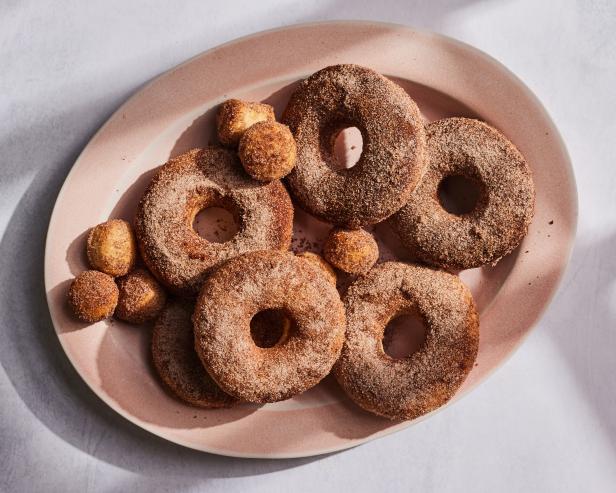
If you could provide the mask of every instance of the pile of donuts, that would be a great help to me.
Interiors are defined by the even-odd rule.
[[[475,363],[479,344],[479,317],[471,294],[456,272],[494,263],[515,249],[525,235],[534,212],[534,184],[523,154],[500,132],[479,120],[455,117],[426,124],[415,102],[399,85],[374,71],[357,65],[337,65],[324,68],[299,83],[278,122],[270,105],[233,99],[221,103],[217,116],[218,145],[195,149],[171,159],[159,169],[140,200],[133,226],[124,220],[110,220],[91,229],[87,241],[87,255],[91,268],[72,281],[67,300],[77,319],[91,323],[111,316],[135,324],[154,321],[151,349],[155,368],[168,391],[187,403],[206,408],[229,407],[243,402],[264,403],[284,400],[308,390],[332,372],[343,391],[362,409],[395,420],[411,420],[444,405],[462,384]],[[388,323],[403,314],[419,317],[428,332],[421,348],[406,358],[388,356],[382,343]],[[290,252],[295,204],[332,227],[322,252]],[[200,210],[221,206],[232,214],[239,230],[229,241],[218,243],[204,239],[193,229],[193,221]],[[479,194],[473,210],[458,214],[448,212],[439,201],[439,186],[452,175],[475,182]],[[379,261],[379,247],[368,228],[387,220],[415,262]],[[350,126],[360,130],[364,146],[356,166],[341,170],[333,149],[337,135]],[[342,296],[336,286],[339,272],[352,277]]]

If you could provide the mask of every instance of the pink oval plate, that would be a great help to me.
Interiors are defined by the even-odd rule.
[[[180,152],[214,141],[213,118],[217,104],[229,97],[268,101],[280,113],[297,81],[325,66],[338,63],[356,63],[373,68],[400,83],[417,102],[427,120],[456,115],[476,116],[485,120],[505,133],[525,155],[533,169],[537,192],[535,217],[523,245],[496,266],[466,271],[460,275],[474,293],[481,315],[481,340],[477,364],[455,398],[461,397],[480,383],[516,349],[545,310],[567,264],[575,232],[577,203],[574,179],[565,146],[544,108],[526,86],[498,62],[474,48],[448,38],[396,25],[364,22],[335,22],[296,26],[257,34],[214,48],[167,72],[129,99],[94,136],[71,170],[58,197],[48,230],[45,264],[45,282],[51,316],[63,349],[81,376],[101,399],[131,422],[165,439],[196,449],[229,456],[282,458],[314,455],[344,449],[402,429],[412,424],[391,422],[363,412],[349,401],[330,378],[305,394],[284,402],[259,407],[247,405],[228,410],[201,410],[185,405],[167,393],[153,373],[148,350],[150,329],[109,321],[87,326],[76,322],[65,309],[65,294],[71,278],[86,268],[83,238],[90,227],[111,217],[133,218],[135,207],[155,168]],[[317,249],[329,227],[297,212],[295,247]],[[376,226],[383,258],[405,258],[386,226]]]

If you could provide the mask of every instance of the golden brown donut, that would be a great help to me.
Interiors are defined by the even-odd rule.
[[[344,299],[347,318],[347,336],[341,356],[334,369],[335,377],[343,389],[356,404],[373,413],[395,420],[414,419],[443,405],[454,395],[471,370],[477,354],[479,341],[479,326],[478,317],[470,291],[455,275],[425,267],[397,262],[386,262],[378,265],[350,286]],[[423,347],[407,358],[394,359],[386,354],[383,348],[384,331],[389,321],[402,314],[414,314],[422,319],[427,329],[427,336]]]
[[[508,139],[495,129],[480,121],[466,118],[447,118],[427,125],[428,144],[427,153],[428,169],[416,191],[412,195],[407,205],[392,217],[391,223],[406,247],[418,259],[430,264],[450,269],[467,269],[495,263],[514,249],[525,236],[534,213],[535,192],[531,172],[523,156]],[[461,215],[451,214],[442,207],[438,198],[438,188],[443,179],[450,176],[462,176],[476,183],[481,191],[474,211]]]
[[[267,121],[275,121],[274,109],[271,105],[260,103],[243,101],[238,99],[230,99],[223,102],[220,106],[217,113],[217,125],[218,137],[221,144],[232,147],[237,146],[243,133],[250,127],[258,122]]]
[[[424,158],[425,138],[423,121],[417,105],[400,86],[372,70],[356,65],[334,65],[320,70],[299,84],[284,112],[282,121],[289,126],[296,140],[297,150],[296,165],[287,178],[291,193],[301,207],[322,220],[347,228],[356,228],[380,222],[398,210],[407,200],[419,181],[425,169]],[[350,169],[336,170],[336,160],[333,150],[337,135],[345,128],[354,126],[362,133],[363,151],[357,163]]]
[[[166,300],[166,294],[164,290],[152,275],[146,269],[137,269],[118,279],[117,283],[119,290],[119,299],[114,314],[119,319],[135,324],[140,324],[155,319],[164,307]]]
[[[331,265],[320,255],[316,253],[308,251],[303,251],[305,252],[298,253],[297,256],[306,260],[312,263],[316,266],[322,269],[332,284],[335,286],[337,282],[337,277],[335,272]]]
[[[92,323],[102,320],[111,316],[116,306],[118,299],[118,289],[112,277],[104,273],[93,270],[87,270],[78,275],[71,283],[68,293],[68,304],[77,318],[82,321]]]
[[[191,303],[174,300],[167,304],[157,320],[154,327],[151,348],[154,365],[159,376],[166,385],[177,397],[194,406],[205,408],[215,408],[228,407],[234,404],[236,400],[221,390],[209,376],[203,367],[194,349],[194,338],[191,318],[193,307]]]
[[[90,265],[92,268],[113,276],[121,276],[127,274],[133,267],[135,263],[137,254],[137,249],[135,239],[132,228],[128,222],[120,219],[111,219],[92,228],[88,234],[87,243],[87,254]]]
[[[209,147],[204,149],[195,149],[170,160],[158,171],[139,203],[135,224],[136,235],[143,259],[150,271],[166,286],[176,293],[185,296],[195,296],[204,280],[212,269],[229,259],[245,252],[266,249],[288,250],[292,232],[293,210],[290,198],[281,182],[259,183],[245,174],[235,154],[228,150],[215,147]],[[224,243],[209,242],[195,232],[192,225],[195,216],[200,210],[214,206],[222,207],[233,213],[238,225],[238,231],[233,238]]]
[[[269,181],[282,178],[288,174],[295,164],[296,156],[296,145],[292,134],[287,126],[277,122],[266,121],[257,123],[248,128],[240,139],[239,150],[239,157],[247,173],[255,179],[261,181]]]
[[[329,263],[343,271],[352,274],[362,274],[368,271],[377,262],[379,255],[379,251],[378,246],[373,236],[368,232],[361,229],[353,230],[333,229],[329,234],[323,249],[324,257]]]
[[[207,371],[223,390],[243,400],[260,403],[284,400],[311,388],[327,375],[338,357],[344,340],[345,322],[344,308],[336,289],[328,280],[322,270],[288,252],[272,251],[251,252],[230,260],[219,268],[207,279],[199,296],[193,317],[196,349]],[[292,328],[287,338],[270,348],[259,348],[251,338],[250,321],[256,313],[268,309],[280,309],[290,319]]]

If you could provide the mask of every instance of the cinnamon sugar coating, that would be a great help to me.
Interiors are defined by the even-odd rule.
[[[331,230],[324,246],[323,252],[326,260],[331,264],[341,270],[350,274],[364,274],[375,264],[379,256],[379,251],[378,246],[373,236],[367,231],[360,229],[354,230],[335,229]]]
[[[137,249],[134,234],[132,228],[128,222],[120,219],[111,219],[92,228],[88,234],[86,251],[89,262],[92,268],[113,276],[121,276],[127,274],[133,267],[135,263],[137,255]]]
[[[228,259],[249,251],[268,249],[289,249],[292,232],[293,208],[285,187],[278,181],[259,183],[245,174],[236,156],[230,151],[215,146],[203,149],[194,149],[171,160],[158,171],[139,203],[135,224],[135,229],[139,246],[143,259],[150,270],[161,282],[175,292],[184,296],[194,296],[211,270]],[[223,244],[210,242],[198,235],[191,226],[198,211],[213,206],[223,207],[233,213],[238,225],[238,232],[233,238]]]
[[[277,122],[258,122],[246,130],[241,138],[239,146],[239,157],[247,173],[255,179],[261,181],[269,181],[282,178],[288,174],[295,164],[296,156],[296,145],[292,134],[287,126]]]
[[[117,283],[119,290],[119,299],[114,313],[117,318],[135,324],[141,324],[156,318],[164,307],[166,300],[166,294],[164,290],[153,276],[145,269],[137,269],[118,279]]]
[[[111,316],[116,306],[118,299],[118,289],[112,277],[104,273],[94,270],[87,270],[78,275],[71,284],[68,293],[68,303],[75,316],[80,320],[84,322],[93,323],[102,320]]]
[[[293,94],[284,112],[282,121],[289,126],[296,140],[297,150],[296,165],[288,177],[290,191],[301,207],[322,220],[346,227],[355,228],[380,222],[395,212],[405,203],[416,186],[425,169],[423,157],[425,145],[423,121],[416,104],[402,88],[383,76],[369,69],[356,65],[335,65],[320,70],[302,82]],[[333,149],[336,137],[341,130],[352,126],[359,128],[363,139],[363,151],[357,164],[349,169],[336,171]]]
[[[215,408],[228,407],[234,404],[236,400],[221,390],[209,376],[203,367],[195,351],[193,329],[191,317],[194,306],[190,302],[174,300],[167,304],[157,320],[154,328],[151,347],[154,365],[158,374],[165,384],[177,397],[194,406],[205,408]]]
[[[316,253],[308,251],[303,251],[305,252],[298,253],[297,256],[310,262],[322,269],[327,276],[330,281],[335,286],[337,282],[337,276],[334,270],[330,264],[320,255]]]
[[[262,251],[250,253],[231,259],[214,272],[206,281],[199,296],[193,317],[196,350],[208,372],[223,390],[243,400],[260,403],[284,400],[311,388],[328,374],[339,355],[344,340],[345,326],[344,308],[337,291],[321,269],[289,252]],[[291,319],[291,330],[285,340],[270,348],[259,348],[251,338],[250,321],[255,314],[265,309],[280,309]]]
[[[424,262],[450,269],[466,269],[496,262],[515,248],[525,236],[534,213],[535,192],[531,172],[523,156],[508,139],[495,129],[480,121],[464,118],[448,118],[431,123],[426,127],[428,137],[427,156],[428,168],[420,184],[406,205],[391,218],[391,224],[412,254]],[[475,209],[467,214],[455,215],[448,212],[440,205],[437,193],[439,185],[445,177],[459,175],[469,178],[479,185],[481,193]]]
[[[223,102],[219,108],[216,117],[218,137],[221,144],[232,147],[237,146],[244,132],[253,125],[259,122],[266,121],[275,121],[274,109],[271,105],[260,103],[243,101],[238,99],[230,99]]]
[[[347,318],[347,336],[341,356],[334,369],[335,378],[353,401],[366,410],[393,420],[405,420],[414,419],[443,405],[454,395],[471,370],[477,354],[479,341],[479,323],[474,303],[470,292],[456,275],[421,266],[396,262],[387,262],[378,265],[351,285],[344,299]],[[385,328],[389,321],[401,314],[416,314],[422,319],[427,329],[427,336],[423,347],[407,358],[393,359],[385,353],[382,342]]]

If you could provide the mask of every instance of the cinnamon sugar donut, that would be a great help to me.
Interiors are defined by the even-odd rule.
[[[298,257],[308,261],[323,270],[327,277],[330,281],[335,287],[337,284],[337,276],[332,266],[320,255],[316,253],[309,251],[305,251],[297,254]]]
[[[288,250],[292,232],[293,208],[287,192],[281,182],[258,183],[245,174],[238,160],[232,152],[221,148],[209,147],[204,149],[194,149],[171,160],[160,169],[150,184],[139,204],[135,224],[136,234],[143,259],[152,273],[164,284],[177,293],[189,296],[196,295],[204,279],[212,269],[228,259],[249,251],[268,249]],[[198,235],[192,227],[194,218],[200,210],[214,206],[222,207],[233,213],[238,225],[238,232],[233,238],[223,244],[210,242]]]
[[[428,168],[421,182],[407,204],[391,218],[391,222],[404,244],[418,259],[431,264],[451,269],[466,269],[496,262],[515,248],[526,234],[534,212],[534,186],[530,170],[524,158],[511,142],[495,129],[480,121],[464,118],[447,118],[427,125],[427,154]],[[444,179],[451,176],[462,176],[474,182],[479,188],[479,200],[471,212],[459,215],[449,213],[441,206],[437,195],[439,186]]]
[[[243,400],[260,403],[277,401],[289,398],[314,386],[327,375],[340,354],[344,338],[345,328],[344,308],[337,291],[321,269],[289,252],[263,251],[250,253],[231,259],[220,267],[207,279],[199,296],[193,317],[196,349],[207,371],[223,390]],[[270,348],[259,348],[251,337],[250,321],[256,313],[269,309],[280,309],[291,321],[291,329],[285,338]]]
[[[391,419],[402,420],[414,419],[443,405],[451,398],[470,372],[478,352],[479,334],[478,315],[470,292],[456,275],[426,267],[395,262],[387,262],[378,265],[351,285],[344,299],[347,318],[347,334],[342,354],[334,369],[335,378],[352,400],[366,410]],[[382,340],[387,323],[401,314],[414,314],[422,319],[427,329],[427,336],[423,347],[407,358],[393,359],[384,352]]]
[[[88,234],[86,251],[89,263],[92,268],[112,276],[122,276],[127,274],[135,265],[137,254],[137,249],[134,235],[132,228],[128,222],[120,219],[111,219],[92,228]]]
[[[88,270],[79,274],[72,282],[68,291],[68,304],[75,316],[80,320],[84,322],[94,323],[104,319],[110,317],[113,313],[118,301],[119,291],[114,279],[110,275],[94,270]]]
[[[159,376],[170,390],[178,397],[184,401],[195,406],[206,408],[218,408],[231,406],[236,400],[221,390],[209,376],[203,367],[194,349],[194,338],[191,318],[193,307],[190,303],[176,300],[167,304],[156,321],[153,333],[151,348],[154,365]]]
[[[357,65],[335,65],[320,70],[301,83],[291,97],[282,119],[290,128],[294,135],[297,147],[296,165],[288,177],[290,191],[301,207],[321,219],[344,227],[355,228],[379,222],[394,213],[406,202],[422,176],[424,169],[423,157],[425,140],[422,118],[416,104],[402,88],[376,72]],[[357,164],[350,169],[335,171],[333,147],[336,137],[342,129],[353,126],[360,130],[363,140],[363,151]]]
[[[119,291],[119,296],[117,305],[114,314],[116,318],[134,324],[142,324],[157,318],[166,303],[166,293],[153,276],[145,269],[139,268],[116,280]]]
[[[363,229],[349,230],[334,228],[329,234],[323,249],[324,257],[330,264],[347,273],[356,275],[363,274],[372,268],[378,259],[379,255],[378,245],[372,234]]]
[[[296,154],[296,145],[292,134],[287,126],[277,122],[266,122],[257,123],[248,128],[241,137],[238,153],[245,170],[254,179],[265,182],[284,177],[289,173],[295,164]]]
[[[218,137],[221,144],[230,147],[236,147],[245,131],[253,125],[259,122],[267,121],[271,122],[275,121],[274,109],[271,105],[234,99],[230,99],[223,102],[218,108],[216,121]]]

